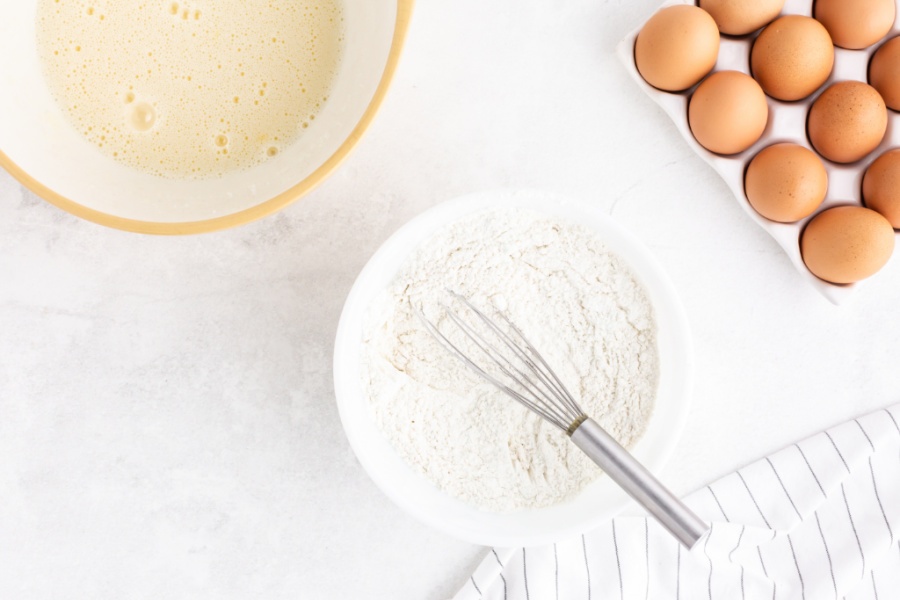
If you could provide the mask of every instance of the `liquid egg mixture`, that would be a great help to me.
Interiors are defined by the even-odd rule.
[[[170,178],[194,179],[219,176],[229,171],[251,167],[269,159],[300,138],[326,102],[339,64],[343,42],[343,18],[339,0],[84,0],[39,0],[37,14],[37,45],[49,89],[75,128],[103,153],[124,164],[147,173]]]

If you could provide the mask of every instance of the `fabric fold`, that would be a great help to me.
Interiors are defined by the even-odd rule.
[[[579,538],[537,548],[492,549],[454,600],[623,599],[809,599],[834,598],[873,599],[894,597],[900,585],[900,404],[838,425],[750,464],[685,497],[685,502],[713,526],[709,534],[689,553],[650,518],[620,517]]]

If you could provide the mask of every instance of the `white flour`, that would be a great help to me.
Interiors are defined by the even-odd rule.
[[[559,431],[479,379],[431,338],[411,309],[409,301],[422,308],[429,320],[440,320],[439,303],[447,298],[447,288],[469,297],[477,305],[504,310],[553,367],[583,408],[625,446],[633,444],[643,433],[653,405],[658,377],[656,330],[650,301],[626,264],[606,249],[598,235],[585,227],[526,211],[496,210],[478,214],[443,229],[413,252],[387,292],[372,303],[365,329],[362,375],[379,426],[403,459],[448,494],[487,510],[504,511],[551,505],[570,499],[602,472]]]

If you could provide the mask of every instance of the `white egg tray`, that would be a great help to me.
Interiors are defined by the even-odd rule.
[[[891,31],[883,40],[864,50],[847,50],[835,47],[834,68],[827,82],[808,98],[794,102],[779,101],[767,96],[769,111],[768,123],[760,140],[744,152],[728,156],[711,153],[696,142],[691,132],[688,121],[688,103],[695,88],[675,93],[661,91],[647,84],[638,72],[634,60],[634,45],[642,25],[629,34],[618,46],[617,53],[638,85],[670,116],[689,145],[722,176],[745,211],[779,243],[802,276],[831,302],[839,305],[852,297],[862,282],[844,285],[833,284],[817,278],[806,267],[800,254],[800,237],[804,227],[815,214],[837,205],[861,205],[862,178],[869,165],[886,150],[900,146],[900,114],[889,109],[887,131],[880,146],[868,156],[854,163],[840,164],[823,159],[829,178],[826,199],[813,215],[799,222],[786,224],[768,220],[757,213],[747,201],[744,190],[744,174],[749,161],[761,150],[775,143],[792,142],[814,150],[807,136],[806,125],[808,112],[812,103],[822,91],[834,82],[848,80],[867,82],[868,64],[873,53],[886,41],[900,33],[899,17]],[[720,49],[714,71],[735,70],[750,75],[750,50],[759,31],[745,36],[721,36]],[[793,14],[812,16],[813,0],[787,0],[781,15]],[[659,7],[681,4],[696,4],[688,0],[670,0]]]

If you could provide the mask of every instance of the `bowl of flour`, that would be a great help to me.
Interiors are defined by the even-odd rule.
[[[359,276],[345,304],[335,344],[335,390],[341,417],[349,442],[367,473],[390,498],[418,519],[468,542],[494,546],[515,546],[547,543],[588,531],[628,506],[631,500],[560,432],[479,379],[432,338],[412,309],[414,305],[436,320],[449,290],[468,296],[477,305],[505,312],[544,355],[585,410],[652,471],[659,473],[679,437],[688,411],[691,368],[690,338],[685,315],[670,281],[647,249],[613,220],[589,206],[543,192],[490,192],[471,195],[436,206],[402,227],[375,254]]]

